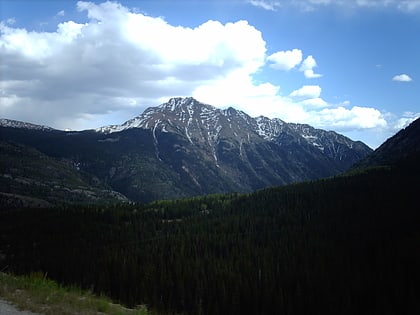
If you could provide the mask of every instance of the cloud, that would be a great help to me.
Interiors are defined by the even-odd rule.
[[[415,117],[405,117],[399,118],[396,122],[394,126],[394,129],[397,131],[403,128],[405,128],[409,125],[414,121],[420,117],[420,114],[419,114]]]
[[[269,67],[271,67],[278,70],[289,70],[294,68],[302,62],[302,51],[298,49],[294,49],[292,50],[284,51],[280,51],[273,54],[267,57],[268,62],[272,62]]]
[[[300,104],[306,109],[315,108],[313,109],[318,109],[331,106],[325,101],[325,100],[319,97],[315,98],[313,98],[300,101],[299,104]]]
[[[280,3],[277,1],[259,0],[250,0],[247,2],[256,7],[257,7],[270,11],[275,11],[280,7]]]
[[[9,18],[4,22],[9,25],[14,25],[16,23],[16,19],[14,18]]]
[[[277,117],[289,122],[308,123],[321,128],[343,131],[352,129],[383,128],[387,123],[383,115],[375,108],[332,104],[322,98],[322,88],[317,85],[304,85],[287,94],[273,82],[255,80],[266,65],[283,70],[297,69],[303,72],[308,79],[322,76],[314,72],[316,62],[313,56],[309,56],[302,62],[302,50],[296,49],[268,54],[266,44],[260,31],[246,21],[223,23],[211,20],[193,28],[172,25],[162,18],[144,15],[115,2],[97,4],[89,2],[77,2],[77,9],[86,16],[83,22],[66,21],[57,25],[56,31],[42,32],[28,30],[0,22],[0,98],[0,110],[2,117],[49,125],[56,128],[84,129],[120,123],[141,113],[147,106],[156,106],[175,96],[192,96],[203,102],[220,107],[233,106],[255,116]]]
[[[420,9],[420,1],[418,0],[405,0],[399,2],[398,7],[400,10],[410,12],[415,11]]]
[[[321,74],[316,74],[313,69],[313,68],[317,67],[317,65],[316,60],[312,57],[314,56],[310,55],[303,61],[301,66],[299,70],[303,72],[306,78],[318,78],[322,76]]]
[[[61,17],[65,16],[65,12],[66,11],[62,10],[58,12],[57,12],[56,16],[61,16]]]
[[[356,129],[386,128],[387,124],[383,114],[378,110],[374,108],[355,106],[349,109],[342,106],[334,108],[326,108],[318,112],[318,116],[312,116],[313,122],[311,123],[321,126],[337,128],[342,131]]]
[[[412,80],[412,79],[409,75],[405,74],[399,74],[401,75],[397,75],[392,78],[393,81],[404,82],[411,82]]]
[[[392,124],[391,125],[394,132],[396,132],[403,128],[405,128],[409,125],[414,121],[420,118],[420,112],[405,112],[399,117],[397,117],[393,115],[391,115],[390,120],[392,120]]]
[[[282,51],[276,52],[267,57],[267,61],[271,62],[270,67],[277,70],[284,70],[288,71],[300,65],[299,71],[303,72],[306,78],[318,78],[323,76],[314,72],[313,68],[317,67],[316,61],[312,55],[310,55],[302,62],[303,57],[301,49],[292,49],[294,50]]]
[[[362,8],[368,9],[383,8],[397,9],[406,12],[413,12],[420,9],[420,0],[294,0],[281,2],[269,0],[250,0],[249,3],[257,7],[267,10],[274,11],[282,7],[291,6],[296,7],[304,11],[313,11],[323,7],[329,6],[340,7],[347,9],[351,8],[355,9]]]
[[[248,77],[265,64],[266,48],[261,32],[244,21],[223,24],[217,21],[209,21],[194,28],[170,25],[163,19],[132,12],[120,4],[112,2],[97,4],[86,2],[78,2],[77,9],[87,14],[88,20],[85,24],[69,21],[58,24],[55,32],[35,32],[0,24],[0,48],[2,72],[0,84],[2,99],[0,110],[3,116],[47,124],[57,128],[85,128],[93,125],[106,123],[122,110],[126,116],[139,114],[146,106],[157,105],[158,100],[176,96],[187,96],[192,94],[196,88],[226,80],[238,72]]]
[[[314,109],[318,109],[330,106],[325,100],[320,97],[322,90],[320,86],[316,85],[305,85],[298,89],[293,91],[289,95],[293,102],[295,102],[301,106],[306,110]]]
[[[296,98],[316,98],[320,96],[322,90],[320,86],[316,85],[306,85],[302,87],[301,88],[290,93],[290,96]]]

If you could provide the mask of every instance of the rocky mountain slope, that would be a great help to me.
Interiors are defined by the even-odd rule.
[[[398,163],[411,163],[413,166],[418,165],[418,161],[420,157],[420,117],[407,127],[401,130],[396,134],[385,142],[371,154],[357,163],[354,167],[357,168],[362,168],[380,166],[389,166]]]
[[[150,107],[141,115],[130,120],[121,125],[108,126],[97,129],[98,132],[107,133],[112,133],[134,128],[151,129],[155,135],[156,130],[175,133],[188,139],[190,143],[206,149],[213,153],[214,159],[217,163],[216,147],[222,139],[230,139],[240,144],[241,150],[243,145],[253,142],[269,141],[282,145],[294,143],[303,146],[308,144],[319,150],[326,156],[345,165],[344,169],[350,166],[371,151],[367,146],[360,142],[356,142],[346,137],[331,131],[326,131],[301,124],[286,123],[280,119],[271,119],[262,116],[255,118],[250,117],[246,113],[230,108],[223,110],[218,109],[210,105],[204,104],[192,98],[173,98],[158,107]]]
[[[190,98],[174,98],[159,106],[148,108],[140,115],[121,125],[107,126],[95,130],[76,132],[64,132],[43,127],[29,128],[21,123],[1,120],[0,140],[9,143],[16,143],[33,148],[51,158],[69,164],[74,172],[86,174],[90,179],[122,194],[132,200],[147,202],[152,200],[175,198],[213,193],[236,192],[247,192],[269,186],[285,184],[335,175],[347,169],[356,162],[368,155],[372,150],[361,142],[355,142],[334,132],[316,129],[308,125],[290,124],[278,119],[269,119],[265,117],[252,118],[245,113],[231,108],[222,110]]]

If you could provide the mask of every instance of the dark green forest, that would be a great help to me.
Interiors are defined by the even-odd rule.
[[[420,253],[419,172],[418,159],[414,158],[393,166],[356,170],[343,176],[258,191],[250,194],[213,195],[181,200],[155,202],[148,204],[118,204],[111,206],[75,206],[67,205],[53,208],[0,210],[0,269],[20,274],[39,271],[64,284],[74,284],[108,296],[128,306],[143,304],[165,314],[420,314]]]

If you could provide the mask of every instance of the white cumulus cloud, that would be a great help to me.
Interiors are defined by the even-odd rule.
[[[268,56],[267,59],[269,62],[273,62],[269,65],[273,68],[279,70],[289,70],[294,68],[299,65],[302,61],[302,51],[298,49],[292,49],[294,50],[283,51],[279,51]]]
[[[277,70],[283,70],[287,71],[295,68],[300,65],[299,71],[303,72],[306,78],[318,78],[322,76],[321,74],[316,74],[313,69],[318,66],[315,59],[311,54],[305,59],[303,60],[302,50],[298,49],[292,49],[294,50],[280,51],[272,54],[267,57],[267,61],[270,62],[270,67]]]
[[[316,85],[304,85],[306,86],[303,86],[299,89],[295,90],[289,94],[291,95],[289,96],[296,98],[316,98],[320,96],[322,90],[320,86]]]
[[[120,123],[140,113],[148,106],[155,106],[175,96],[192,96],[203,102],[220,107],[233,106],[255,116],[277,117],[289,122],[308,123],[321,128],[343,131],[351,129],[382,128],[387,123],[382,114],[375,108],[331,104],[322,98],[322,88],[318,85],[304,85],[287,94],[276,84],[268,80],[256,81],[257,76],[266,65],[283,70],[298,69],[308,78],[321,77],[313,71],[317,65],[313,56],[308,56],[304,61],[301,49],[295,49],[268,54],[265,40],[260,31],[246,21],[238,21],[226,23],[210,20],[194,28],[172,25],[163,18],[144,15],[115,2],[106,2],[99,4],[88,2],[78,2],[77,7],[86,17],[84,22],[67,21],[58,24],[55,31],[42,32],[13,27],[10,23],[0,23],[0,112],[2,117],[49,125],[56,128],[84,129]]]
[[[412,80],[412,79],[409,75],[405,74],[399,74],[401,75],[397,75],[392,78],[393,81],[404,82],[411,82]]]
[[[312,116],[311,119],[313,119],[312,123],[321,126],[338,128],[340,130],[362,129],[383,128],[387,127],[387,122],[385,119],[383,114],[378,110],[374,108],[355,106],[349,109],[342,106],[334,108],[327,108],[323,109],[317,113],[317,116]]]
[[[321,94],[322,90],[320,86],[316,85],[305,85],[299,89],[295,90],[288,95],[291,97],[293,102],[295,102],[307,110],[312,109],[318,109],[330,106],[325,100],[321,98]]]
[[[147,106],[156,105],[158,100],[176,96],[191,96],[197,87],[229,79],[233,73],[242,73],[246,78],[265,64],[266,48],[261,32],[244,21],[223,24],[217,21],[209,21],[194,28],[170,25],[164,19],[133,12],[120,4],[113,2],[98,4],[87,2],[78,2],[77,7],[82,12],[86,12],[88,18],[86,24],[69,21],[59,24],[55,32],[35,32],[0,24],[0,48],[2,72],[0,83],[2,101],[0,105],[2,116],[52,125],[57,128],[84,128],[105,123],[108,113],[110,119],[123,110],[126,116],[138,114]]]
[[[317,67],[317,65],[316,61],[312,55],[310,55],[303,61],[299,70],[303,72],[306,78],[318,78],[322,76],[323,75],[315,73],[313,69],[316,67]]]

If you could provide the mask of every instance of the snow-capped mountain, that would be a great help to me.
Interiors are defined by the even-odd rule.
[[[352,165],[373,151],[361,142],[357,142],[331,131],[320,130],[307,125],[287,123],[279,119],[260,117],[254,118],[234,108],[220,109],[200,102],[192,98],[172,98],[167,103],[146,109],[142,114],[120,125],[108,126],[97,129],[70,133],[19,122],[1,121],[0,141],[16,143],[36,150],[47,156],[60,161],[91,182],[108,187],[132,200],[146,202],[153,200],[175,198],[213,193],[247,192],[266,187],[336,175],[346,170]],[[9,187],[16,185],[26,191],[21,182],[15,180],[7,171],[13,166],[2,165]],[[19,158],[8,156],[1,159],[11,163]]]
[[[168,102],[156,107],[149,107],[141,115],[129,120],[123,124],[103,127],[96,130],[97,132],[108,133],[118,132],[133,128],[151,129],[154,136],[157,130],[164,132],[172,132],[187,138],[191,144],[211,147],[214,156],[218,140],[229,138],[242,145],[246,143],[266,141],[270,141],[280,145],[294,143],[300,145],[311,145],[325,155],[335,160],[346,161],[347,168],[371,151],[367,146],[360,142],[356,142],[335,132],[318,129],[305,124],[287,123],[278,118],[272,119],[262,116],[253,118],[242,111],[237,110],[231,107],[223,110],[200,102],[191,97],[185,98],[172,98]]]
[[[158,129],[164,132],[176,132],[184,135],[193,143],[193,136],[195,141],[211,143],[216,142],[221,130],[235,137],[239,135],[243,136],[245,131],[246,137],[257,135],[267,140],[273,140],[283,129],[282,127],[285,123],[279,119],[270,119],[263,117],[253,118],[246,114],[231,107],[223,110],[207,104],[202,103],[190,97],[186,98],[172,98],[168,102],[156,107],[149,107],[141,115],[129,120],[121,125],[115,125],[98,128],[98,132],[108,133],[117,132],[133,128],[139,128],[155,130]]]

